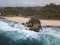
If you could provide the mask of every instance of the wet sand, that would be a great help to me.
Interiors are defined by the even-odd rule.
[[[41,25],[44,26],[56,26],[60,27],[60,20],[39,20],[41,21]],[[29,21],[30,19],[31,18],[19,17],[4,17],[9,20],[14,21],[21,23],[25,23]]]

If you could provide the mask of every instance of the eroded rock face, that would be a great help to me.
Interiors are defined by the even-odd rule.
[[[30,30],[34,31],[39,32],[39,30],[41,27],[41,23],[39,19],[37,18],[31,18],[31,20],[30,20],[26,23]]]

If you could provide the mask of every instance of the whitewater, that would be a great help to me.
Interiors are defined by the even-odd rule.
[[[41,28],[39,32],[36,32],[29,30],[29,28],[25,26],[20,23],[11,21],[4,19],[0,19],[0,45],[60,45],[60,28],[56,27],[42,27],[42,30]]]

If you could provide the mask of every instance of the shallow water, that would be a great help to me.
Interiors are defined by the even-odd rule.
[[[1,21],[0,19],[0,45],[60,45],[60,28],[54,27],[41,27],[43,28],[39,30],[41,31],[39,32],[30,31],[29,28],[19,23],[6,20],[2,19]]]

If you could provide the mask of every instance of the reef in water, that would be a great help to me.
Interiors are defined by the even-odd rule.
[[[48,27],[50,28],[46,27],[41,29],[40,32],[36,32],[29,30],[29,28],[19,23],[11,22],[10,23],[5,21],[2,21],[1,19],[0,24],[0,45],[60,45],[60,28],[58,28]]]

